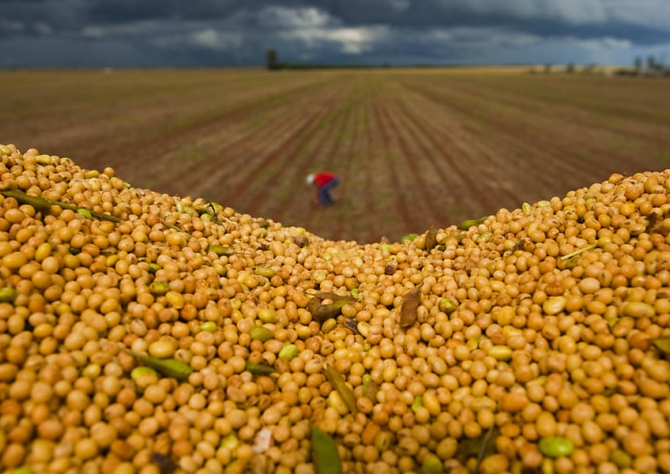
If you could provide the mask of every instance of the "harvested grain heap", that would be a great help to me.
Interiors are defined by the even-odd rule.
[[[612,176],[606,182],[462,225],[428,231],[409,242],[365,244],[326,241],[301,229],[242,214],[213,203],[133,188],[108,168],[101,172],[82,169],[69,159],[0,146],[0,465],[25,473],[227,472],[280,473],[338,472],[338,450],[343,472],[375,473],[556,472],[670,472],[670,365],[665,358],[670,350],[670,172]]]

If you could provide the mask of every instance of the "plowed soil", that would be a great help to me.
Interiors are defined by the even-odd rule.
[[[136,186],[182,196],[203,197],[246,213],[305,228],[326,238],[374,242],[385,236],[393,241],[410,232],[421,233],[433,225],[441,227],[555,196],[604,180],[613,172],[660,171],[670,166],[670,80],[579,75],[510,73],[506,70],[457,72],[436,69],[396,70],[269,72],[262,70],[197,70],[19,71],[0,71],[0,142],[73,158],[80,166],[101,170],[111,165],[120,177]],[[337,205],[322,210],[315,200],[315,191],[304,184],[307,173],[324,168],[341,176],[341,185],[333,192]]]

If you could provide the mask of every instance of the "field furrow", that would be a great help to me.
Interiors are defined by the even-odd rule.
[[[415,212],[410,206],[411,195],[419,183],[409,182],[402,173],[400,163],[402,151],[397,146],[397,136],[393,135],[391,127],[388,121],[388,114],[384,109],[387,105],[388,96],[381,100],[377,99],[373,105],[374,127],[378,127],[381,132],[382,142],[382,159],[381,170],[377,168],[377,172],[384,170],[384,174],[373,181],[373,186],[381,188],[381,193],[390,197],[381,200],[380,205],[388,204],[382,212],[387,219],[401,221],[411,229],[417,229],[420,225]]]
[[[443,198],[444,189],[440,189],[440,174],[436,167],[435,153],[429,151],[423,146],[422,139],[415,134],[408,128],[397,102],[397,90],[390,88],[387,95],[385,117],[386,121],[389,125],[392,136],[396,137],[399,148],[400,160],[396,165],[403,182],[400,189],[405,189],[406,199],[411,200],[411,207],[416,222],[414,232],[421,232],[429,228],[432,224],[436,225],[446,222],[448,218]],[[421,161],[416,159],[421,156]]]
[[[465,117],[470,116],[485,124],[485,130],[480,133],[481,140],[487,141],[490,135],[493,139],[507,137],[507,141],[521,144],[524,148],[530,145],[535,149],[536,153],[524,153],[520,155],[521,161],[518,165],[523,170],[537,169],[537,173],[546,173],[549,168],[553,173],[546,178],[551,179],[558,174],[564,175],[566,179],[554,180],[551,188],[536,187],[532,180],[522,180],[518,183],[520,194],[540,196],[537,192],[559,194],[573,188],[604,179],[614,171],[629,172],[633,166],[639,166],[631,156],[622,155],[616,147],[599,147],[594,144],[601,140],[578,138],[588,135],[588,131],[566,133],[565,130],[570,128],[569,124],[558,123],[552,119],[531,117],[506,109],[506,113],[496,115],[495,103],[484,110],[478,98],[474,106],[471,99],[452,91],[442,90],[438,93],[424,89],[418,92],[432,98],[449,109],[459,112]]]
[[[450,200],[449,208],[453,209],[451,219],[460,221],[473,215],[497,209],[502,206],[516,206],[523,201],[523,196],[517,190],[516,185],[518,173],[509,149],[491,144],[488,136],[478,134],[479,124],[472,127],[464,124],[471,121],[456,111],[425,100],[425,97],[406,91],[402,96],[400,116],[407,120],[407,129],[416,135],[422,135],[421,143],[432,141],[439,146],[424,145],[424,154],[431,152],[437,157],[433,160],[437,172],[444,184],[444,192]],[[479,183],[474,193],[467,180],[462,176],[467,176],[470,181]],[[527,178],[542,179],[532,175]]]
[[[288,137],[299,134],[309,125],[310,115],[305,115],[290,113],[287,107],[281,107],[259,118],[264,120],[247,123],[240,121],[234,126],[244,127],[239,136],[229,137],[226,132],[230,132],[230,127],[213,130],[208,136],[209,142],[214,142],[211,148],[207,148],[207,152],[200,154],[198,160],[203,162],[201,168],[196,172],[192,172],[188,179],[179,181],[172,184],[184,190],[198,189],[202,195],[213,199],[223,194],[221,188],[231,186],[239,173],[243,173],[256,158],[268,154],[274,153],[281,148]],[[304,99],[297,105],[306,107],[308,102]],[[169,181],[172,176],[168,175],[164,178]]]
[[[350,149],[352,135],[355,131],[355,114],[358,109],[358,86],[353,82],[337,111],[337,123],[324,127],[327,131],[327,138],[323,139],[320,146],[298,163],[299,177],[304,177],[310,172],[326,170],[334,173],[340,178],[340,185],[332,190],[331,195],[338,205],[325,208],[315,205],[311,206],[305,226],[309,228],[326,228],[325,234],[330,238],[337,240],[346,238],[347,232],[342,229],[347,227],[348,215],[352,209],[350,200],[356,194],[348,191],[349,186],[347,170],[351,162],[351,156],[347,156],[347,150]],[[315,193],[314,189],[309,189],[310,199]],[[342,199],[342,195],[349,198]]]
[[[268,201],[264,207],[265,214],[276,220],[306,227],[319,225],[321,215],[326,214],[332,217],[330,209],[324,210],[319,208],[315,188],[307,185],[304,178],[311,172],[329,170],[328,162],[324,155],[337,139],[338,135],[346,124],[349,105],[346,97],[349,92],[348,88],[339,92],[340,101],[318,120],[314,121],[312,130],[302,138],[300,147],[294,154],[285,157],[284,161],[277,164],[277,172],[273,176],[269,184],[277,188],[277,197]],[[328,233],[332,235],[332,224]],[[337,168],[330,170],[337,173]],[[285,212],[292,209],[292,213]]]
[[[319,126],[321,119],[331,113],[341,94],[340,90],[328,90],[327,99],[319,101],[311,112],[299,111],[303,118],[299,127],[286,136],[271,152],[250,157],[245,162],[245,166],[234,174],[228,177],[226,189],[216,200],[238,207],[244,212],[251,212],[250,205],[254,199],[254,195],[259,194],[263,195],[270,199],[269,190],[262,183],[278,173],[285,173],[285,169],[278,167],[274,162],[281,159],[288,161],[293,161],[296,154]],[[288,180],[284,184],[291,186],[296,183]]]

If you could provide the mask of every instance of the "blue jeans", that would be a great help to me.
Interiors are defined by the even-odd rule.
[[[333,203],[333,201],[329,193],[330,190],[339,184],[339,178],[334,178],[334,179],[318,188],[320,202],[323,207],[327,206]]]

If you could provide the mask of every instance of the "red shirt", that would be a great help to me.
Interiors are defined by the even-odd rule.
[[[321,187],[336,178],[336,175],[332,173],[328,172],[320,172],[315,174],[314,178],[314,182],[316,183],[318,187]]]

